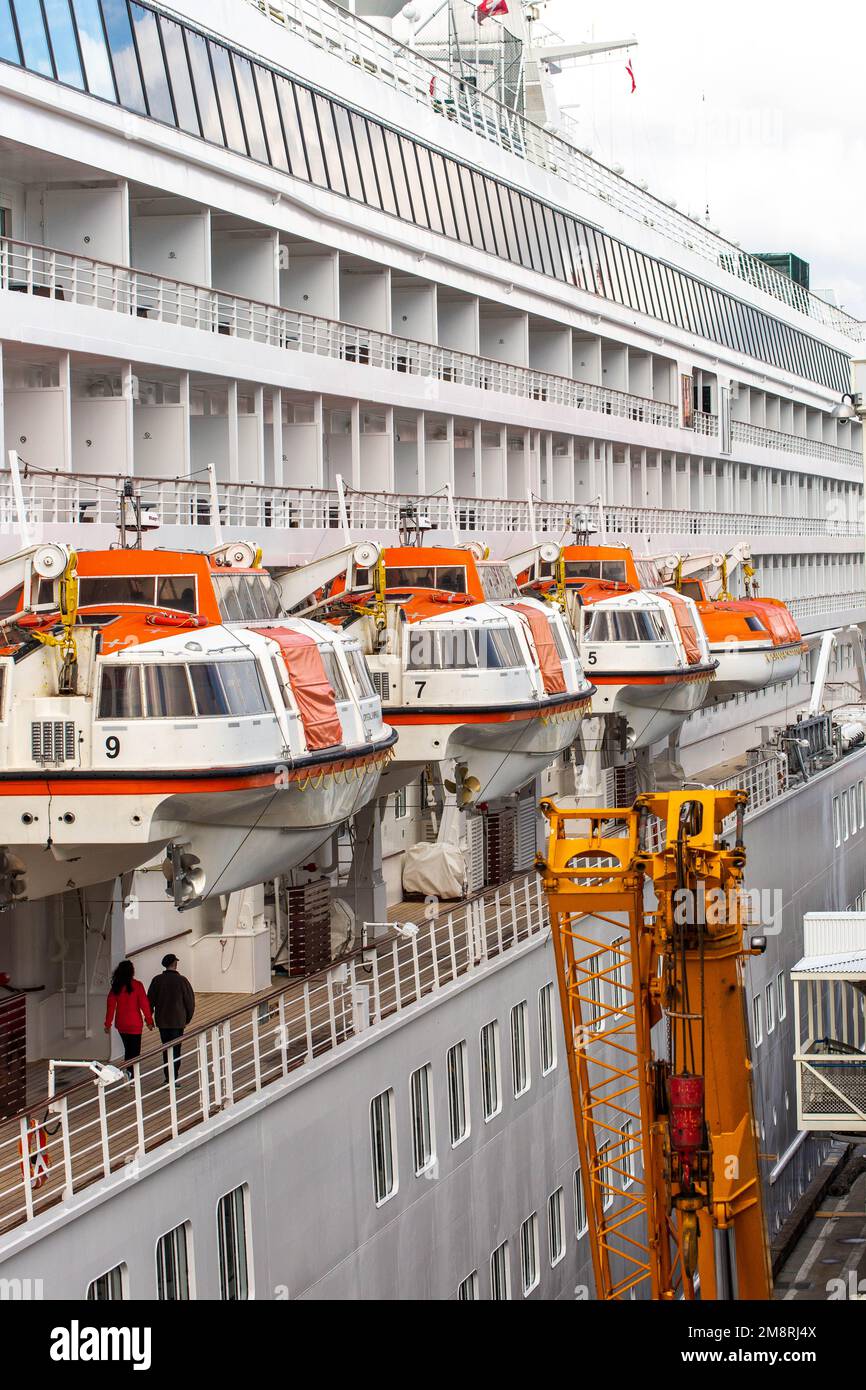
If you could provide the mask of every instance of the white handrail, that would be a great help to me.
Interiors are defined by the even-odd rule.
[[[13,1229],[162,1146],[204,1126],[222,1110],[281,1081],[294,1070],[315,1068],[373,1027],[384,1026],[425,999],[489,968],[489,961],[538,939],[547,928],[546,904],[539,878],[528,874],[516,893],[514,883],[432,918],[417,936],[388,939],[308,980],[291,982],[222,1019],[189,1033],[181,1045],[181,1072],[175,1083],[170,1044],[132,1063],[133,1086],[84,1083],[41,1103],[0,1124],[0,1233]]]
[[[581,410],[659,428],[680,429],[679,406],[533,368],[516,365],[243,297],[212,287],[201,286],[35,244],[2,237],[0,241],[0,290],[18,292],[237,338],[300,353],[501,394],[576,411]],[[862,472],[864,461],[862,452],[736,422],[733,436],[750,444],[830,460]],[[694,432],[704,437],[717,436],[717,416],[698,414]]]

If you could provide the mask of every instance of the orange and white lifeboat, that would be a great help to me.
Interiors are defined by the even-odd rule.
[[[0,680],[0,845],[16,868],[8,899],[32,899],[109,880],[168,851],[164,869],[178,907],[256,884],[304,861],[338,826],[375,796],[397,735],[385,724],[357,645],[333,630],[306,620],[282,619],[266,576],[255,571],[228,576],[234,588],[247,579],[260,604],[243,625],[221,623],[212,563],[201,553],[117,550],[62,557],[50,545],[24,559],[22,588],[5,595]]]
[[[714,658],[718,663],[717,679],[710,693],[711,700],[729,699],[736,694],[758,692],[791,681],[797,677],[806,647],[797,625],[783,601],[762,597],[713,600],[705,597],[703,585],[696,581],[690,581],[682,587],[697,598],[697,609]]]
[[[629,745],[636,750],[649,747],[675,733],[685,720],[705,704],[716,677],[717,666],[693,602],[669,590],[636,592],[607,596],[585,587],[577,621],[580,653],[585,667],[598,688],[593,703],[593,713],[622,716],[626,721]]]
[[[652,591],[640,588],[641,576],[629,549],[598,546],[540,547],[511,561],[526,594],[542,595],[567,614],[578,644],[583,667],[597,688],[593,701],[594,715],[621,716],[626,723],[629,746],[636,750],[647,748],[673,734],[706,700],[717,670],[693,602],[669,590]]]
[[[354,575],[352,590],[339,582],[332,587],[324,610],[331,621],[340,624],[345,636],[360,643],[387,720],[399,733],[393,775],[406,780],[431,761],[456,761],[465,805],[511,794],[545,769],[576,740],[582,720],[590,712],[593,687],[585,676],[568,623],[560,611],[535,599],[521,599],[513,588],[511,601],[486,601],[482,575],[472,550],[399,547],[383,551],[377,565]]]

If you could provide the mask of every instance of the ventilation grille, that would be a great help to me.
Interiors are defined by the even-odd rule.
[[[375,691],[383,704],[390,702],[390,677],[387,672],[372,670],[370,673]]]
[[[76,729],[73,721],[52,720],[31,722],[31,749],[33,761],[42,765],[50,763],[55,764],[76,761]]]
[[[468,817],[466,829],[467,841],[467,891],[470,896],[480,893],[485,885],[485,856],[484,852],[485,836],[484,820],[481,815]]]

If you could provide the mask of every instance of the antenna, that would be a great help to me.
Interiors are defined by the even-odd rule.
[[[337,474],[335,478],[335,482],[338,498],[339,519],[343,528],[345,540],[348,546],[352,546],[352,537],[348,514],[344,481],[341,474]]]
[[[451,529],[453,534],[455,546],[459,547],[461,542],[461,534],[459,526],[452,488],[449,481],[445,486]]]

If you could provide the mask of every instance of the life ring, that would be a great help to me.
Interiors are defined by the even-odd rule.
[[[472,606],[476,601],[469,594],[463,593],[457,593],[439,590],[431,593],[430,598],[437,603],[458,606]]]
[[[51,1159],[48,1150],[48,1137],[45,1129],[39,1121],[34,1119],[28,1125],[27,1143],[31,1189],[38,1190],[48,1181]],[[26,1179],[27,1173],[27,1165],[25,1161],[21,1141],[18,1143],[18,1153],[22,1160],[22,1171]]]
[[[146,619],[146,623],[151,626],[184,628],[185,629],[198,629],[206,627],[209,623],[206,618],[193,614],[184,614],[173,612],[162,611],[149,614]]]

